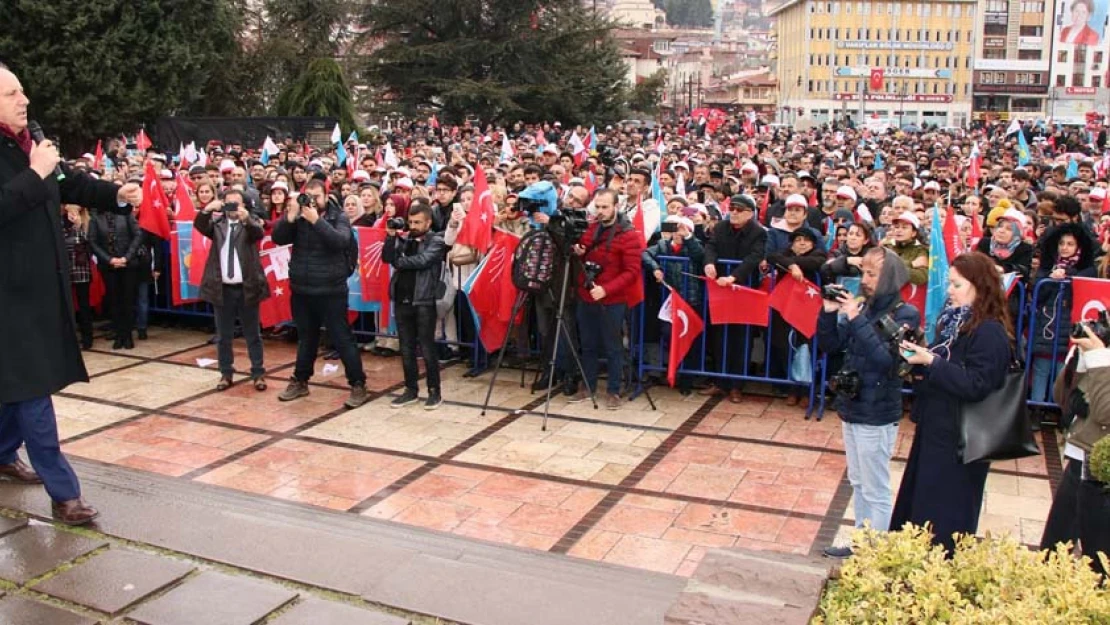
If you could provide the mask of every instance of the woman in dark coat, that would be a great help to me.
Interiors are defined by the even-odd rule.
[[[134,322],[140,254],[139,249],[145,240],[134,216],[105,213],[100,213],[91,220],[89,230],[89,243],[96,257],[105,282],[106,298],[110,304],[115,338],[113,349],[130,349],[134,347],[132,333]]]
[[[839,277],[860,277],[862,260],[867,251],[874,247],[873,230],[867,222],[858,222],[848,226],[847,238],[843,245],[838,246],[822,267],[820,272],[824,283],[835,283]]]
[[[1012,328],[1003,290],[993,260],[979,252],[958,256],[949,269],[948,306],[937,321],[937,336],[929,347],[903,342],[902,349],[914,352],[906,361],[915,365],[914,403],[911,418],[917,426],[909,457],[892,515],[890,528],[899,529],[907,522],[918,525],[931,524],[934,543],[953,551],[956,534],[976,534],[989,463],[962,464],[959,452],[959,413],[961,404],[981,401],[1003,385],[1008,368],[1014,357]]]

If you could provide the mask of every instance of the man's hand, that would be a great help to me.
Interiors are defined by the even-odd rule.
[[[121,186],[117,194],[117,202],[124,204],[128,204],[132,206],[139,206],[142,202],[143,195],[141,185],[134,183],[128,183]]]
[[[1106,347],[1102,340],[1095,334],[1093,332],[1088,325],[1084,324],[1082,327],[1086,335],[1085,337],[1071,339],[1080,349],[1080,350],[1085,352],[1096,349],[1102,349]]]
[[[532,218],[535,223],[540,224],[545,224],[549,223],[550,218],[547,214],[540,212],[532,213]]]
[[[586,251],[583,246],[579,244],[575,244],[572,248],[572,252],[577,256],[583,256]]]
[[[862,257],[858,256],[853,257],[848,257],[845,262],[850,266],[856,267],[858,268],[862,266]]]
[[[653,275],[658,283],[663,283],[664,279],[664,275],[662,269],[654,270]]]
[[[250,218],[250,214],[245,207],[241,206],[236,213],[237,219],[243,223],[247,223]]]
[[[717,272],[716,268],[714,264],[707,264],[704,268],[704,272],[705,276],[711,280],[717,280]]]
[[[606,296],[606,292],[604,288],[599,285],[595,285],[589,292],[594,301],[599,301]]]
[[[154,281],[158,280],[161,274],[161,272],[156,271],[152,271],[152,277]]]
[[[732,276],[726,276],[717,278],[716,283],[720,286],[724,287],[728,287],[734,284],[736,280],[736,278]]]
[[[795,264],[790,266],[790,272],[793,278],[800,282],[805,281],[805,277],[803,272],[799,266]]]
[[[301,210],[299,204],[294,202],[286,211],[286,220],[290,223],[294,223],[300,215]]]
[[[210,213],[218,211],[222,209],[223,203],[219,200],[213,200],[204,207],[203,211],[206,213]]]
[[[314,224],[318,221],[319,217],[319,212],[314,205],[310,205],[302,208],[302,215],[310,224]]]
[[[53,174],[54,169],[61,160],[59,153],[55,145],[48,139],[36,144],[32,144],[29,158],[30,162],[30,166],[43,180]]]
[[[822,304],[824,312],[830,313],[834,312],[838,312],[840,309],[840,303],[837,301],[832,301],[824,299]]]
[[[127,259],[122,257],[118,257],[110,259],[110,265],[114,268],[124,268],[127,264]]]
[[[844,294],[838,299],[841,311],[846,315],[849,320],[853,320],[860,312],[860,304],[858,300],[849,294]]]

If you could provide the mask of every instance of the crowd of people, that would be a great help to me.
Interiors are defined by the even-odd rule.
[[[980,125],[970,129],[873,132],[832,123],[804,130],[773,127],[754,115],[739,114],[713,123],[693,116],[671,124],[564,128],[559,123],[449,126],[431,118],[322,150],[288,139],[273,153],[212,141],[198,162],[183,162],[152,148],[143,153],[113,143],[103,161],[87,154],[72,165],[120,183],[138,181],[147,162],[154,162],[169,198],[182,186],[201,210],[196,227],[212,240],[203,296],[216,307],[222,390],[232,385],[231,333],[238,318],[250,345],[252,382],[264,391],[262,343],[258,337],[257,303],[267,295],[254,243],[269,235],[275,244],[292,243],[293,323],[300,337],[296,370],[282,401],[306,396],[323,325],[346,370],[353,408],[366,402],[365,377],[345,308],[353,226],[386,228],[383,260],[395,268],[390,288],[398,342],[383,337],[364,347],[379,356],[403,356],[406,391],[392,403],[398,407],[418,401],[418,353],[426,362],[429,410],[441,404],[438,366],[475,338],[480,323],[462,296],[452,305],[438,305],[480,267],[489,246],[475,245],[467,221],[489,195],[494,217],[482,228],[522,236],[540,229],[564,238],[566,216],[581,210],[588,225],[573,240],[566,314],[560,315],[560,277],[550,280],[507,342],[517,358],[528,358],[535,336],[544,363],[561,339],[555,331],[560,316],[570,332],[555,366],[535,381],[534,390],[558,386],[576,403],[598,395],[602,358],[609,371],[602,403],[615,410],[632,389],[624,373],[632,338],[630,311],[641,302],[654,312],[667,284],[697,309],[703,311],[706,283],[758,287],[765,278],[859,285],[825,300],[815,343],[829,358],[836,410],[841,417],[858,524],[881,529],[903,522],[932,523],[939,543],[951,549],[954,533],[977,531],[987,465],[958,461],[958,406],[996,391],[1007,366],[1031,345],[1030,401],[1051,406],[1050,390],[1068,356],[1072,277],[1110,278],[1110,159],[1099,155],[1102,135],[1040,123]],[[163,274],[158,243],[129,216],[95,216],[66,205],[64,222],[83,345],[92,341],[87,303],[90,261],[94,256],[106,282],[117,349],[130,347],[133,326],[144,336],[151,282]],[[696,392],[739,404],[757,364],[788,405],[806,405],[808,380],[797,380],[790,365],[804,339],[775,311],[766,330],[757,333],[767,346],[765,362],[757,363],[749,334],[714,324],[688,353],[676,384],[683,394]],[[920,310],[905,300],[904,290],[929,284],[930,234],[951,218],[956,223],[956,256],[946,283],[948,301],[931,343],[906,339],[893,352],[879,330],[885,317],[912,331],[925,324]],[[897,503],[890,489],[889,467],[907,383],[920,392],[910,415],[919,424]],[[668,344],[669,323],[648,313],[638,330],[648,346]],[[1080,479],[1084,447],[1068,446]],[[1068,526],[1045,540],[1078,538],[1078,530]],[[1078,342],[1094,364],[1103,346]],[[1004,275],[1025,286],[1004,290]],[[581,352],[581,371],[566,353]],[[842,557],[851,551],[841,546],[826,553]]]

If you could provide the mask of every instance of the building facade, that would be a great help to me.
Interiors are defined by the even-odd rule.
[[[972,119],[976,121],[1005,121],[1015,115],[1021,118],[1044,117],[1049,109],[1053,13],[1051,0],[989,0],[984,0],[980,5],[975,29],[976,43],[974,70]]]
[[[1054,17],[1051,29],[1046,28],[1046,37],[1050,40],[1045,52],[1051,55],[1051,88],[1046,106],[1046,116],[1059,124],[1086,125],[1089,113],[1106,115],[1110,101],[1110,90],[1108,86],[1108,64],[1110,53],[1110,29],[1108,25],[1108,0],[1055,0],[1055,7],[1050,0],[1047,8]]]
[[[977,0],[867,2],[802,0],[790,0],[769,12],[776,24],[776,69],[780,98],[779,121],[790,124],[805,120],[817,123],[848,117],[860,123],[864,117],[888,120],[891,125],[934,124],[942,126],[967,124],[971,114],[975,24],[979,10]]]

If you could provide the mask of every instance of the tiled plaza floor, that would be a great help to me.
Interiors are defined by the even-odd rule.
[[[613,412],[553,396],[547,431],[541,429],[542,396],[521,388],[519,372],[507,370],[499,379],[486,415],[479,411],[490,377],[465,378],[462,365],[443,370],[444,405],[430,413],[419,404],[398,411],[388,408],[402,378],[399,360],[362,356],[374,400],[357,410],[345,411],[346,383],[339,362],[318,360],[309,398],[285,404],[276,400],[292,369],[296,346],[268,340],[265,345],[270,389],[260,394],[242,380],[225,393],[216,393],[217,371],[197,364],[216,357],[204,333],[156,328],[133,352],[86,351],[92,383],[72,386],[55,401],[65,451],[79,457],[296,502],[518,546],[688,576],[709,547],[733,546],[800,553],[816,552],[850,531],[852,514],[839,421],[831,412],[823,421],[804,420],[804,411],[765,397],[749,396],[740,405],[654,388],[657,411],[642,397]],[[1048,436],[1048,456],[992,465],[980,530],[1012,533],[1027,543],[1038,543],[1059,466],[1056,440]],[[906,420],[899,437],[893,476],[896,489],[912,438],[913,425]],[[236,362],[242,372],[248,362],[242,341],[236,341]]]

